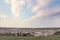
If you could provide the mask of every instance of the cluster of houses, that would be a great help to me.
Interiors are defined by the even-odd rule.
[[[6,36],[44,36],[53,35],[55,32],[60,31],[60,28],[0,28],[0,36],[3,36],[1,35]]]

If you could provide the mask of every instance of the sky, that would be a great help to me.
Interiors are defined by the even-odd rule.
[[[55,28],[60,28],[60,0],[0,0],[0,27],[14,28],[50,28],[51,27],[52,28],[57,27]]]

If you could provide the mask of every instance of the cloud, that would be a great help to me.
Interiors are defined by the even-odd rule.
[[[36,0],[37,4],[37,5],[32,7],[32,12],[34,12],[38,11],[39,7],[41,10],[41,8],[46,6],[51,3],[51,0]]]
[[[31,6],[32,12],[32,13],[36,13],[36,15],[31,17],[32,18],[27,19],[27,21],[32,19],[32,20],[38,17],[42,17],[44,15],[45,9],[43,10],[40,9],[43,7],[45,7],[50,4],[52,0],[35,0],[37,4],[38,5],[33,6],[35,5],[32,5],[33,4],[29,1],[31,5],[32,7]]]
[[[11,0],[5,0],[5,3],[10,3]]]
[[[32,3],[31,4],[32,0],[26,0],[27,2],[26,6],[27,8],[26,9],[33,9],[31,10],[32,11],[32,13],[35,13],[36,15],[32,16],[29,18],[25,20],[23,20],[21,18],[18,17],[21,15],[21,11],[23,6],[24,6],[25,2],[24,0],[12,0],[10,2],[11,3],[11,12],[14,18],[15,17],[16,19],[13,18],[9,18],[7,19],[6,18],[4,19],[2,18],[1,21],[0,21],[1,23],[0,23],[0,26],[2,26],[2,27],[19,27],[20,28],[21,27],[22,28],[22,27],[25,27],[26,28],[27,27],[28,28],[28,27],[32,27],[33,28],[34,27],[35,28],[35,27],[38,28],[38,27],[41,28],[41,27],[52,27],[53,26],[53,27],[56,27],[57,26],[60,27],[60,21],[59,20],[60,20],[60,17],[56,17],[56,18],[49,18],[49,17],[48,18],[45,18],[46,16],[52,15],[54,14],[60,12],[60,7],[48,8],[48,9],[43,9],[42,11],[41,8],[45,7],[51,3],[52,0],[36,0],[37,3],[37,5],[32,5]],[[6,1],[7,3],[9,3],[9,1]],[[27,6],[28,6],[28,7]],[[3,16],[4,17],[4,16]],[[17,17],[17,18],[16,17]],[[48,19],[49,18],[49,19]]]
[[[11,12],[14,18],[15,17],[19,17],[21,15],[21,11],[23,6],[25,3],[25,1],[23,0],[6,0],[6,3],[10,3],[11,5]]]
[[[60,12],[60,7],[56,7],[52,8],[44,10],[44,13],[47,15],[54,14]]]
[[[19,17],[21,15],[21,11],[24,4],[24,0],[11,0],[11,11],[13,16],[15,17]]]
[[[32,12],[35,12],[40,8],[47,5],[52,1],[50,0],[34,0],[38,3],[37,4],[36,6],[33,6],[31,2],[33,1],[31,0],[26,0],[26,2],[23,0],[6,0],[7,3],[11,3],[11,12],[14,18],[15,17],[19,17],[21,15],[22,11],[22,9],[25,3],[27,2],[28,6],[28,8],[32,7]],[[39,15],[40,15],[40,14],[39,13]]]
[[[29,24],[30,29],[31,28],[56,28],[54,27],[59,28],[60,28],[60,16],[56,15],[58,16],[51,16],[53,17],[48,16],[48,17],[37,18],[33,20],[28,21],[28,23],[26,24]]]
[[[31,17],[32,18],[27,19],[28,21],[33,20],[40,17],[40,18],[43,17],[47,16],[60,12],[60,7],[56,7],[54,8],[48,9],[37,11],[39,12],[35,12],[38,13],[36,15]]]

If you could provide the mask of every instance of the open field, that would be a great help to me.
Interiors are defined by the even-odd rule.
[[[39,37],[27,36],[0,36],[0,40],[60,40],[60,36],[58,35],[56,36],[48,36],[44,37],[44,36]]]

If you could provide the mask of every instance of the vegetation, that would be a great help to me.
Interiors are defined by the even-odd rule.
[[[60,31],[59,31],[55,33],[53,34],[55,35],[60,35]]]
[[[0,40],[60,40],[60,35],[57,35],[53,36],[43,36],[39,37],[27,36],[0,36]]]

